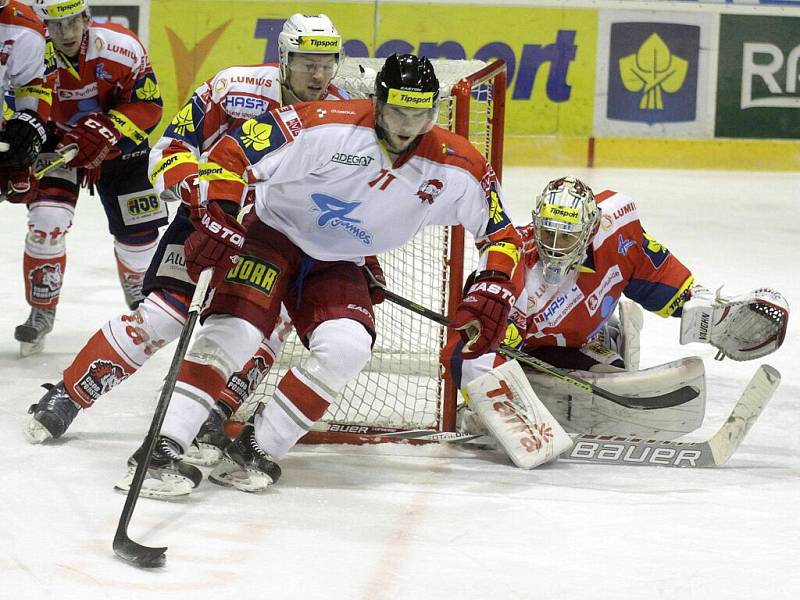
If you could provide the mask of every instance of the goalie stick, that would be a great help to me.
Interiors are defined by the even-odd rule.
[[[568,461],[621,465],[685,467],[717,467],[723,465],[733,454],[778,387],[781,377],[779,371],[768,365],[762,365],[756,371],[727,418],[718,431],[708,438],[700,441],[664,440],[647,440],[640,438],[605,435],[601,436],[589,434],[571,435],[574,443],[573,449],[559,458]],[[486,436],[479,434],[471,434],[425,430],[412,430],[381,435],[406,439],[448,442],[466,442]]]
[[[152,419],[151,425],[144,442],[145,451],[143,460],[139,462],[129,489],[113,542],[113,549],[116,555],[134,565],[146,568],[164,566],[167,547],[148,547],[131,540],[127,533],[127,529],[140,493],[177,379],[180,367],[205,298],[213,273],[213,268],[205,268],[199,278],[190,305],[187,317],[184,325]]]
[[[497,350],[499,353],[514,359],[520,363],[557,378],[586,392],[598,396],[616,404],[629,408],[645,410],[650,410],[677,406],[690,401],[698,396],[699,391],[691,386],[684,386],[660,395],[644,397],[634,397],[615,394],[581,378],[569,374],[566,370],[555,367],[526,353],[505,344],[500,344]],[[386,299],[409,310],[445,326],[449,326],[449,321],[445,316],[398,295],[383,287]]]

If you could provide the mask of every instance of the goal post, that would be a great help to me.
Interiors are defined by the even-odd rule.
[[[445,376],[438,358],[449,336],[446,328],[389,302],[375,306],[377,334],[370,361],[356,380],[348,385],[339,400],[301,441],[307,443],[372,443],[398,440],[394,438],[382,438],[379,434],[414,429],[454,430],[458,390]],[[449,227],[427,227],[403,247],[378,257],[385,274],[388,289],[440,313],[452,315],[460,299],[465,276],[478,263],[473,241],[460,226]],[[504,61],[493,61],[431,60],[440,83],[439,125],[467,138],[490,162],[499,179],[502,175],[503,133],[505,110],[506,69]],[[295,334],[291,333],[278,360],[255,392],[234,416],[234,420],[245,421],[260,403],[269,401],[278,382],[288,369],[301,363],[308,354]],[[364,98],[373,93],[375,76],[383,64],[383,58],[345,58],[333,82],[355,98]]]

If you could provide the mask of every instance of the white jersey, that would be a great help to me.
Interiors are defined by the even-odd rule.
[[[251,66],[233,66],[222,70],[199,86],[171,122],[151,151],[149,166],[151,181],[159,194],[182,181],[191,174],[196,174],[199,158],[206,151],[224,134],[247,120],[283,105],[279,66],[274,64]],[[347,93],[330,84],[324,100],[339,100],[348,98]]]
[[[31,8],[15,0],[0,10],[0,91],[4,95],[10,92],[14,98],[14,107],[15,111],[30,110],[38,114],[44,122],[48,119],[52,97],[52,83],[45,85],[45,59],[46,41],[44,24],[36,16]],[[48,59],[53,67],[52,55]]]
[[[246,184],[255,184],[256,195],[255,210],[261,221],[284,234],[310,257],[325,261],[345,260],[361,264],[365,255],[379,254],[401,246],[427,225],[463,225],[481,245],[489,244],[481,268],[511,274],[517,261],[519,237],[502,205],[501,190],[491,167],[469,141],[437,126],[424,136],[416,148],[393,161],[378,139],[374,127],[372,103],[367,99],[333,104],[315,102],[286,107],[244,123],[240,129],[223,137],[207,156],[207,164],[201,167],[201,192],[211,200],[239,200]]]

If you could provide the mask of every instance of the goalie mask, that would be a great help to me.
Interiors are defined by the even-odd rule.
[[[315,15],[304,15],[297,13],[287,19],[278,38],[278,44],[281,78],[284,85],[295,98],[289,98],[290,101],[311,101],[323,99],[328,85],[335,75],[342,58],[342,39],[330,18],[323,14]]]
[[[439,100],[439,83],[429,59],[410,54],[400,55],[395,54],[387,58],[375,81],[375,120],[378,137],[383,140],[390,152],[399,153],[406,151],[419,137],[431,130],[438,116]]]
[[[577,267],[585,258],[587,248],[599,226],[600,214],[592,190],[577,178],[567,177],[551,181],[538,197],[532,213],[536,246],[543,266],[544,281],[550,285],[559,285],[571,270]]]

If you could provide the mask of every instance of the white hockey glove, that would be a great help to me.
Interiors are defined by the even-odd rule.
[[[702,286],[695,286],[692,290],[692,297],[683,306],[681,321],[680,343],[699,342],[709,343],[718,349],[717,360],[727,357],[737,361],[750,360],[768,355],[780,347],[784,339],[788,322],[789,308],[785,298],[777,291],[767,288],[758,289],[752,292],[732,297],[722,297],[718,289],[716,296]]]

